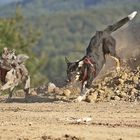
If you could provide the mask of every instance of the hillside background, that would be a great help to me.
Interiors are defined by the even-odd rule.
[[[124,17],[136,10],[139,12],[136,18],[131,22],[113,34],[117,40],[117,49],[119,54],[123,59],[127,59],[131,57],[139,56],[140,44],[140,0],[85,0],[5,0],[1,0],[0,3],[0,49],[6,46],[10,48],[15,48],[18,53],[25,53],[29,55],[30,59],[27,65],[32,77],[32,85],[38,85],[50,81],[54,81],[60,78],[65,78],[66,74],[66,66],[64,57],[66,56],[73,61],[81,58],[84,54],[90,40],[95,31],[104,29],[107,25],[111,24]]]

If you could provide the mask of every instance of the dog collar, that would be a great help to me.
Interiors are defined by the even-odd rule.
[[[95,78],[96,76],[96,64],[91,57],[87,56],[83,59],[83,63],[85,64],[89,64],[92,68],[92,71]],[[88,73],[87,68],[87,67],[85,67],[82,80],[82,83],[85,83],[83,82],[87,80]]]

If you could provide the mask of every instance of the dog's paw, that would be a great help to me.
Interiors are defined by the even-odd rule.
[[[9,103],[13,101],[12,100],[11,97],[8,97],[5,101],[5,103]]]
[[[83,96],[79,96],[73,101],[76,102],[80,102],[86,99],[86,96],[84,94]]]
[[[120,67],[116,67],[117,74],[118,73],[120,72]]]

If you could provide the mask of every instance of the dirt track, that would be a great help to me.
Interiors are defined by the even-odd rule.
[[[49,102],[45,102],[44,103],[45,99],[39,102],[41,103],[34,102],[36,103],[22,103],[22,99],[17,99],[10,103],[6,103],[0,102],[0,139],[3,140],[17,140],[15,139],[22,140],[53,140],[88,140],[140,140],[140,104],[135,102],[131,103],[121,102],[116,101],[100,103],[88,103],[84,102],[80,103],[71,103],[59,101]],[[75,121],[85,117],[89,117],[93,119],[87,123],[76,123]]]

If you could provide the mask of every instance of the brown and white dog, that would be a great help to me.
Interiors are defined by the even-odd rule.
[[[112,25],[110,25],[102,31],[97,31],[93,37],[92,37],[88,46],[86,50],[86,55],[81,59],[75,62],[71,62],[66,58],[65,58],[67,65],[67,73],[68,81],[71,82],[76,81],[80,81],[82,85],[81,88],[81,95],[75,100],[80,101],[84,100],[89,91],[89,89],[91,86],[92,82],[97,75],[98,75],[106,61],[106,55],[110,55],[116,62],[116,70],[119,71],[120,69],[120,59],[116,53],[116,43],[115,39],[111,36],[111,33],[115,31],[131,20],[136,16],[137,12],[138,11],[135,11],[131,13],[131,14]]]

